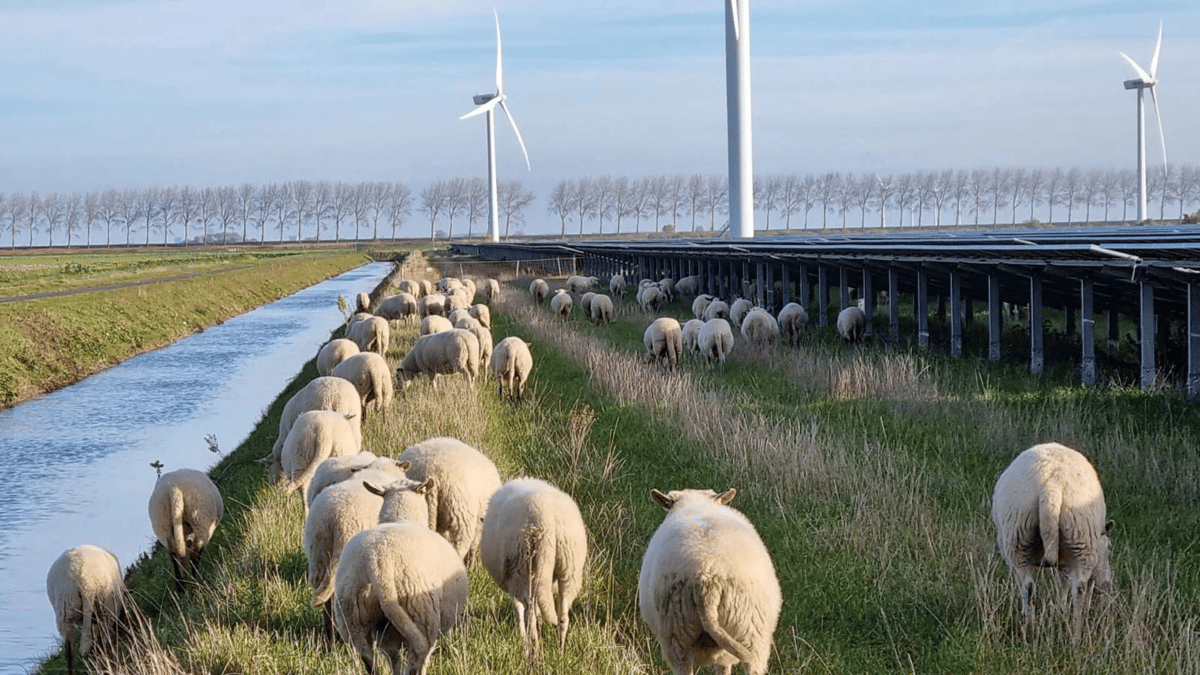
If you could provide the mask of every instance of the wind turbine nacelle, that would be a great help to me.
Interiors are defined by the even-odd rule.
[[[1140,79],[1133,79],[1129,80],[1124,80],[1124,88],[1128,90],[1143,88],[1151,85],[1144,80]]]
[[[496,98],[496,94],[482,94],[480,95],[475,95],[473,98],[473,102],[477,105],[481,105],[495,98]]]

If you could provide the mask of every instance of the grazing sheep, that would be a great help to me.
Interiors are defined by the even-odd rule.
[[[362,451],[356,454],[328,458],[321,462],[314,472],[305,494],[305,501],[310,507],[313,501],[325,488],[345,480],[357,473],[368,469],[389,474],[397,478],[404,477],[409,464],[387,457],[379,457],[368,451]]]
[[[554,314],[566,317],[570,314],[573,304],[571,296],[565,289],[558,289],[555,293],[551,300],[551,309]]]
[[[729,307],[729,313],[728,318],[733,326],[740,327],[746,315],[754,306],[750,300],[743,298],[737,298]]]
[[[297,491],[301,498],[305,515],[307,518],[309,500],[305,498],[309,485],[318,466],[327,458],[354,455],[359,451],[353,432],[353,426],[344,414],[328,411],[308,411],[298,416],[283,444],[276,482],[287,492]],[[276,468],[271,467],[272,476],[276,475]]]
[[[323,376],[315,378],[292,396],[285,405],[280,418],[279,434],[273,446],[271,455],[267,459],[268,467],[280,466],[280,455],[283,444],[296,418],[304,412],[311,410],[329,410],[353,417],[352,424],[357,444],[361,450],[361,420],[362,412],[361,397],[353,383],[339,377]],[[278,482],[278,475],[272,474],[272,482]]]
[[[671,278],[663,278],[657,284],[666,302],[670,302],[674,300],[675,296],[675,281]]]
[[[198,569],[201,556],[223,516],[223,501],[219,490],[210,478],[202,471],[184,468],[162,474],[157,480],[150,497],[148,511],[153,530],[158,540],[169,552],[177,587],[181,589],[184,572],[194,575]]]
[[[491,369],[499,385],[499,398],[504,399],[506,387],[509,393],[509,397],[515,400],[521,400],[529,376],[532,370],[533,362],[529,344],[517,337],[510,336],[502,340],[496,345],[492,354]]]
[[[468,310],[470,316],[478,320],[481,325],[486,328],[491,328],[490,308],[485,304],[478,303],[471,306]]]
[[[536,278],[531,282],[529,290],[534,299],[537,304],[541,304],[545,302],[550,293],[549,285],[546,281],[540,278]]]
[[[429,376],[432,387],[436,389],[436,375],[461,373],[472,387],[479,368],[479,339],[469,331],[460,329],[452,329],[447,331],[421,336],[405,356],[396,371],[397,386],[402,390],[421,373]]]
[[[354,341],[344,338],[338,338],[328,341],[318,352],[316,363],[318,374],[322,376],[328,376],[334,367],[350,356],[362,352]]]
[[[644,342],[647,352],[647,361],[672,369],[678,366],[680,355],[682,351],[682,330],[678,321],[670,317],[660,317],[650,324],[644,332]]]
[[[356,296],[356,312],[368,312],[369,314],[371,301],[369,294],[365,292],[359,292]]]
[[[376,316],[371,317],[351,324],[347,331],[347,337],[356,343],[362,352],[374,352],[382,356],[386,356],[390,341],[390,327],[386,319]]]
[[[694,299],[692,305],[692,310],[695,318],[702,320],[707,320],[705,316],[706,310],[709,304],[716,299],[714,296],[707,294],[700,294]]]
[[[402,321],[407,325],[411,320],[419,317],[418,299],[410,293],[402,292],[384,299],[377,308],[376,315],[390,321]]]
[[[597,294],[592,300],[590,305],[591,317],[596,324],[605,325],[611,322],[613,318],[614,309],[612,299],[607,295],[601,294]]]
[[[475,335],[479,343],[479,376],[485,376],[490,370],[491,359],[494,349],[493,338],[491,332],[488,328],[481,326],[472,326],[465,329]]]
[[[350,357],[336,366],[331,373],[332,376],[343,378],[352,383],[360,395],[364,423],[369,409],[369,404],[374,403],[374,409],[386,417],[394,396],[394,385],[389,364],[384,357],[372,352],[365,352]]]
[[[470,329],[476,327],[483,328],[483,325],[475,318],[468,315],[466,316],[462,316],[453,322],[453,327],[461,329]]]
[[[452,324],[457,322],[460,318],[469,317],[471,316],[469,310],[465,308],[457,308],[448,313],[447,317]]]
[[[715,363],[723,366],[727,357],[733,351],[734,339],[731,326],[726,319],[716,318],[705,322],[699,331],[697,348],[700,353],[704,355],[707,365],[711,367]]]
[[[375,654],[377,648],[388,659],[394,674],[424,675],[427,671],[428,660],[440,637],[465,620],[467,612],[468,579],[466,569],[451,545],[421,524],[406,521],[378,525],[357,534],[343,547],[334,597],[337,628],[341,637],[357,651],[368,673],[377,673]],[[408,652],[407,669],[402,670],[401,647]]]
[[[581,294],[591,289],[595,283],[599,281],[596,277],[574,276],[570,276],[565,283],[565,289],[570,293],[577,295]]]
[[[585,319],[592,320],[591,309],[591,304],[597,294],[590,291],[583,294],[580,298],[580,307]]]
[[[704,318],[706,321],[717,318],[731,320],[731,315],[730,306],[725,302],[719,299],[714,299],[704,307]]]
[[[741,332],[749,342],[762,346],[774,346],[779,338],[780,330],[776,318],[764,309],[760,308],[752,308],[743,318],[741,326]]]
[[[666,299],[661,289],[657,285],[651,284],[640,288],[637,295],[637,300],[642,310],[648,313],[657,313],[663,303]]]
[[[610,280],[609,287],[610,293],[615,297],[624,298],[626,290],[626,281],[624,275],[618,274],[614,274]]]
[[[730,673],[734,664],[743,663],[747,675],[765,674],[782,602],[781,590],[769,553],[752,524],[743,514],[728,506],[737,492],[732,488],[720,494],[707,490],[652,491],[653,500],[669,512],[651,539],[643,560],[638,582],[638,602],[641,615],[657,638],[664,658],[675,675],[692,674],[695,667],[715,663],[717,673]]]
[[[436,282],[435,285],[438,291],[445,293],[463,287],[462,282],[458,279],[450,277],[444,277]]]
[[[701,278],[697,275],[690,275],[682,278],[677,281],[674,286],[675,293],[679,296],[697,296],[700,290]]]
[[[569,495],[556,487],[536,478],[518,478],[509,481],[493,494],[489,504],[481,538],[481,561],[496,584],[513,598],[517,627],[525,644],[527,658],[538,658],[541,619],[558,626],[559,648],[565,647],[571,605],[581,589],[587,552],[587,533],[578,505]],[[556,588],[558,592],[557,604],[553,595]]]
[[[681,339],[684,352],[694,354],[699,353],[699,333],[705,322],[699,319],[692,319],[685,322],[681,328]]]
[[[421,292],[418,296],[418,298],[422,297],[427,296],[433,293],[433,286],[431,281],[427,279],[421,279],[417,281],[419,282],[421,288]]]
[[[486,279],[483,283],[483,292],[488,303],[492,303],[499,298],[501,291],[500,283],[495,279]]]
[[[461,280],[462,286],[468,293],[472,302],[478,293],[478,288],[475,281],[469,278],[465,278]]]
[[[427,335],[451,330],[455,327],[449,318],[438,315],[432,314],[424,317],[421,321],[419,331],[419,335]]]
[[[479,540],[488,502],[501,483],[497,469],[488,457],[473,447],[454,438],[435,437],[410,446],[400,455],[399,460],[412,462],[406,473],[410,479],[420,482],[433,478],[433,486],[426,494],[429,506],[429,528],[443,535],[454,547],[465,564],[469,567]]]
[[[864,311],[855,306],[851,306],[841,311],[838,316],[836,324],[837,330],[842,339],[853,344],[861,342],[865,334],[867,318]]]
[[[1032,446],[1018,455],[999,477],[993,495],[992,520],[996,528],[1000,554],[1009,566],[1020,595],[1022,616],[1027,627],[1034,619],[1032,596],[1035,569],[1042,567],[1058,569],[1063,599],[1070,590],[1073,609],[1073,635],[1079,637],[1085,607],[1094,586],[1104,592],[1113,584],[1109,559],[1111,521],[1107,521],[1103,491],[1094,468],[1084,455],[1057,442]]]
[[[446,304],[446,296],[441,293],[431,293],[421,297],[418,301],[418,313],[421,318],[431,315],[445,316],[448,312]]]
[[[458,308],[469,308],[473,302],[474,296],[473,292],[461,286],[447,292],[446,296],[446,311],[448,312]]]
[[[86,544],[66,550],[52,563],[46,578],[47,595],[55,614],[57,628],[63,641],[63,651],[68,673],[74,673],[74,658],[73,654],[76,628],[80,629],[80,655],[86,657],[91,650],[94,640],[107,642],[115,638],[124,617],[129,600],[119,561],[110,551],[98,546]]]
[[[410,279],[401,281],[397,284],[397,288],[400,293],[409,293],[414,299],[418,299],[424,295],[424,292],[420,283],[415,280]]]
[[[777,320],[781,333],[792,347],[798,345],[805,331],[807,323],[807,314],[804,308],[797,303],[792,302],[787,304],[781,309]]]

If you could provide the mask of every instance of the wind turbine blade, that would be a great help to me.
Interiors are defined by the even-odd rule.
[[[737,0],[729,0],[729,4],[732,20],[735,41],[740,39],[740,31]]]
[[[1151,86],[1150,89],[1155,110],[1158,127],[1160,134],[1160,140],[1163,153],[1164,165],[1164,176],[1166,176],[1167,168],[1167,157],[1165,145],[1165,134],[1161,122],[1161,117],[1155,91],[1156,87]]]
[[[503,98],[498,98],[500,107],[504,112],[512,127],[513,128],[523,152],[527,165],[527,169],[531,171],[531,166],[528,154],[519,130],[512,115],[507,106],[504,102]]]
[[[498,12],[494,9],[497,37],[496,77],[497,96],[501,95],[503,92],[502,55],[501,50],[501,39],[500,28],[498,18]]]
[[[501,97],[495,97],[475,108],[475,109],[460,117],[460,120],[462,120],[477,116],[494,109],[497,104],[501,101]]]
[[[1158,65],[1162,38],[1162,23],[1160,20],[1160,27],[1156,44],[1149,72],[1151,78],[1155,78]]]
[[[1120,54],[1134,69],[1138,76],[1147,82],[1149,82],[1154,79],[1130,57],[1122,52]]]

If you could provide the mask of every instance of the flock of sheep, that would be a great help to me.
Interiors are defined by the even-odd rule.
[[[371,298],[362,293],[345,335],[322,346],[317,358],[319,375],[287,401],[267,467],[270,480],[282,490],[299,494],[305,515],[303,539],[314,606],[322,607],[326,635],[349,643],[373,674],[378,650],[395,672],[423,673],[439,637],[463,621],[467,608],[467,570],[477,556],[497,585],[512,597],[518,629],[530,659],[538,658],[541,622],[557,625],[559,646],[566,644],[570,608],[582,586],[588,543],[587,530],[574,498],[544,480],[524,476],[503,482],[493,462],[481,451],[453,438],[432,438],[408,447],[397,457],[377,456],[363,448],[362,427],[368,413],[387,416],[396,392],[420,377],[459,374],[472,384],[490,369],[503,396],[521,399],[534,365],[528,344],[514,336],[492,343],[489,303],[501,292],[498,282],[446,278],[437,283],[405,281],[370,314]],[[723,674],[740,662],[748,674],[765,673],[782,604],[782,593],[769,552],[748,518],[729,506],[736,492],[686,489],[650,495],[668,514],[647,545],[638,582],[638,607],[675,675],[712,663]],[[1017,457],[996,483],[992,514],[1001,553],[1018,584],[1024,621],[1032,622],[1033,571],[1040,566],[1056,568],[1074,603],[1076,633],[1092,587],[1111,584],[1104,496],[1094,470],[1084,455],[1056,443],[1032,447]],[[656,317],[644,332],[648,359],[673,369],[684,352],[702,355],[709,364],[723,363],[732,348],[734,326],[745,340],[764,345],[802,340],[807,319],[803,307],[792,302],[776,316],[739,298],[730,303],[699,293],[699,278],[640,282],[637,304],[651,314],[680,295],[694,296],[692,321]],[[50,568],[47,585],[71,673],[75,629],[82,628],[80,651],[86,655],[95,639],[111,639],[129,601],[116,557],[98,546],[84,545],[66,551]],[[198,569],[199,559],[223,515],[222,495],[204,472],[184,468],[159,476],[148,506],[152,528],[171,558],[177,587]],[[538,278],[529,285],[535,300],[566,316],[577,303],[588,318],[602,324],[613,320],[614,300],[625,296],[625,278],[614,275],[608,295],[591,292],[595,277],[572,277],[552,296],[547,281]],[[392,373],[385,356],[393,321],[420,322],[420,336]],[[838,317],[838,332],[850,342],[861,339],[867,317],[853,306]]]

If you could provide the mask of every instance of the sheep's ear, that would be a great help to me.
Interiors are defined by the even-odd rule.
[[[434,486],[434,480],[428,477],[425,481],[413,488],[413,492],[417,494],[423,495],[429,492]]]
[[[652,500],[668,511],[672,508],[674,501],[670,496],[657,489],[652,489],[651,494]]]
[[[733,500],[736,495],[736,489],[731,487],[724,492],[717,495],[714,499],[715,502],[722,505],[728,505]]]
[[[1105,536],[1109,535],[1114,525],[1114,520],[1108,520],[1105,524],[1103,532]]]
[[[396,463],[397,467],[401,470],[406,471],[412,468],[412,462],[408,460],[402,460],[404,461],[397,460]]]
[[[385,489],[375,485],[367,481],[363,481],[364,488],[373,494],[383,497],[385,494]]]

